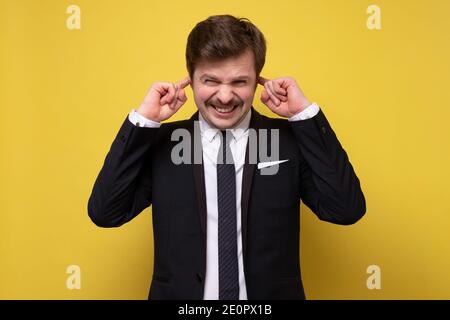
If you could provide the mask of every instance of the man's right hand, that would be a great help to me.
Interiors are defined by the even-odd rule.
[[[190,78],[187,77],[177,83],[157,82],[153,84],[137,111],[139,114],[150,120],[157,122],[161,122],[168,119],[179,110],[179,109],[187,100],[184,88],[190,84]]]

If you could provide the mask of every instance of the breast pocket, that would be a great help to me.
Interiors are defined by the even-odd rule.
[[[298,193],[298,168],[292,160],[278,164],[277,170],[269,171],[257,168],[254,186],[257,198],[269,206],[274,207],[279,207],[288,206],[298,201],[297,197]]]
[[[278,161],[274,162],[260,162],[258,165],[258,174],[262,176],[271,176],[287,174],[292,174],[294,169],[292,163],[289,159],[285,159],[287,160],[281,160],[279,163]]]

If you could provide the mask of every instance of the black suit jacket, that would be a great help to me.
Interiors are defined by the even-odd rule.
[[[341,225],[353,224],[365,214],[365,200],[357,177],[345,153],[322,111],[311,119],[294,122],[262,116],[253,109],[249,127],[256,129],[279,129],[279,159],[290,159],[279,166],[278,174],[264,176],[248,158],[248,143],[243,175],[241,213],[244,269],[248,299],[305,299],[301,278],[299,253],[300,199],[322,220]],[[148,206],[152,205],[154,242],[154,270],[149,297],[155,299],[203,299],[204,277],[206,270],[206,223],[207,215],[203,164],[187,164],[175,165],[171,160],[172,148],[180,142],[171,140],[171,134],[175,129],[184,128],[193,134],[194,122],[198,117],[198,111],[191,119],[163,124],[157,129],[136,127],[127,118],[113,143],[95,183],[88,205],[89,216],[95,224],[101,227],[117,227],[131,220]]]

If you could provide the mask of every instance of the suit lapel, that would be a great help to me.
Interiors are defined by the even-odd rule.
[[[206,245],[206,219],[207,215],[206,196],[205,186],[204,169],[202,155],[202,144],[198,120],[198,110],[190,119],[189,129],[191,137],[191,161],[192,165],[196,191],[197,197],[198,209],[201,228],[205,245]]]
[[[247,222],[248,218],[249,206],[250,194],[256,165],[255,161],[250,158],[250,147],[254,148],[252,152],[256,152],[256,159],[258,154],[258,135],[257,133],[260,126],[260,114],[258,113],[252,107],[252,114],[250,122],[249,128],[253,130],[250,130],[246,149],[245,161],[243,171],[242,189],[241,206],[241,216],[242,234],[243,256],[244,262],[246,257],[247,237]],[[251,131],[256,133],[253,141],[250,136],[252,133]],[[256,145],[251,146],[251,143],[256,143]]]

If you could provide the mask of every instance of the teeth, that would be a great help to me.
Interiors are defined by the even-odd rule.
[[[228,113],[232,111],[236,106],[226,108],[218,107],[213,105],[214,108],[221,113]]]

